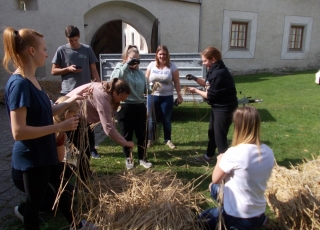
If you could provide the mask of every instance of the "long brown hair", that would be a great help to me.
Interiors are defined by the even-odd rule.
[[[7,27],[3,33],[3,37],[4,53],[3,64],[4,68],[10,73],[14,72],[10,70],[9,65],[12,64],[16,68],[22,67],[25,61],[27,56],[26,51],[28,47],[34,47],[34,48],[38,47],[40,43],[39,38],[43,38],[44,36],[38,32],[31,29],[25,28],[18,31],[11,27]],[[21,74],[24,75],[23,69],[21,68]]]
[[[157,54],[162,50],[164,50],[166,53],[166,57],[165,66],[169,68],[171,64],[170,63],[170,55],[168,49],[165,45],[160,45],[157,47],[155,59],[156,59],[156,67],[159,67],[160,65],[159,58],[158,60]]]
[[[254,144],[258,146],[259,149],[261,143],[260,138],[260,126],[261,122],[259,113],[257,109],[251,106],[243,106],[245,107],[238,108],[234,111],[233,118],[234,127],[234,131],[232,143],[232,147],[242,143],[247,144]]]
[[[103,87],[106,93],[108,93],[113,99],[113,92],[114,92],[118,95],[121,93],[125,93],[129,95],[131,92],[130,86],[129,85],[125,80],[116,78],[114,78],[109,82],[105,82],[107,81],[102,82]],[[120,104],[120,102],[118,103],[114,103],[111,99],[113,108],[116,111],[118,108]]]

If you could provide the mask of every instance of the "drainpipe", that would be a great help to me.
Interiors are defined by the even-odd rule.
[[[198,52],[200,52],[200,48],[201,36],[201,28],[202,12],[202,0],[199,0],[200,5],[199,12],[199,28],[198,43]]]

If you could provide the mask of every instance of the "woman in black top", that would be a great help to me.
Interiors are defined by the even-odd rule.
[[[208,104],[211,105],[210,121],[209,125],[208,134],[209,140],[206,154],[204,156],[196,157],[197,160],[203,160],[208,161],[212,160],[215,153],[216,148],[218,148],[218,154],[223,153],[228,149],[227,136],[232,120],[232,113],[237,107],[238,103],[237,101],[235,84],[233,78],[222,60],[220,51],[214,47],[209,46],[201,53],[203,65],[207,67],[207,74],[205,79],[196,77],[190,74],[186,76],[187,79],[196,81],[199,85],[205,87],[206,91],[202,91],[194,87],[190,87],[188,88],[191,93],[196,93],[205,98]]]

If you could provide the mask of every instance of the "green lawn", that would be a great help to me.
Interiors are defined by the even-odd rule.
[[[251,104],[260,111],[262,123],[262,141],[272,148],[278,164],[287,167],[301,163],[304,158],[312,158],[312,155],[320,155],[319,145],[320,143],[318,135],[320,127],[318,120],[320,113],[320,86],[314,83],[316,69],[302,72],[283,73],[278,75],[267,73],[234,77],[239,98],[244,96],[263,99],[263,102]],[[173,151],[162,143],[163,135],[160,126],[159,139],[153,148],[148,149],[148,158],[154,165],[153,170],[171,170],[177,173],[179,178],[189,180],[204,174],[211,175],[214,164],[204,165],[193,162],[192,157],[198,154],[204,154],[207,146],[207,131],[210,108],[206,103],[194,103],[188,102],[174,108],[172,120],[172,142],[178,147]],[[92,168],[99,174],[114,173],[125,169],[124,159],[122,148],[108,138],[99,146],[98,152],[103,156],[100,160],[92,160]],[[42,229],[60,229],[65,223],[59,224],[52,218]],[[200,185],[199,190],[208,195],[207,191],[210,177]],[[21,225],[16,222],[11,223],[9,229],[21,229]],[[231,126],[228,138],[231,142],[233,130]],[[137,158],[136,149],[133,156]],[[141,165],[135,167],[140,169]]]

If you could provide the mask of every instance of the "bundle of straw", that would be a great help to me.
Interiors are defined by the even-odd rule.
[[[295,167],[293,166],[289,169],[275,165],[267,187],[266,194],[268,204],[275,212],[278,224],[281,229],[320,229],[320,202],[319,198],[320,194],[319,184],[320,174],[320,158],[309,160],[305,160],[304,163]]]
[[[201,229],[200,223],[196,223],[197,215],[201,210],[198,205],[206,201],[206,199],[202,194],[195,192],[195,182],[198,180],[193,180],[185,184],[173,174],[169,172],[140,171],[132,170],[134,171],[125,172],[115,175],[96,178],[92,182],[93,194],[88,193],[79,199],[82,206],[81,213],[78,213],[78,217],[89,221],[97,226],[97,229],[115,230],[116,229],[143,229],[158,230],[172,229],[176,230]]]

